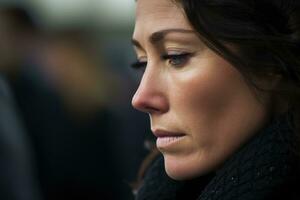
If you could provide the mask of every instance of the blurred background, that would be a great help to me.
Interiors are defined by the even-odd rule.
[[[66,200],[133,199],[133,194],[130,185],[135,180],[140,164],[152,145],[145,145],[145,139],[151,136],[147,116],[133,109],[130,102],[139,81],[139,73],[130,69],[130,64],[136,59],[130,42],[134,24],[135,0],[0,0],[0,200]]]

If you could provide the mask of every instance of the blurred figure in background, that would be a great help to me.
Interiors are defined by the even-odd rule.
[[[40,129],[44,129],[44,136],[39,140],[45,140],[45,137],[49,137],[44,143],[44,148],[50,145],[50,151],[44,162],[49,164],[44,166],[45,172],[56,172],[56,174],[47,174],[43,173],[49,181],[48,192],[52,197],[51,199],[64,199],[68,198],[73,199],[97,199],[101,198],[106,199],[114,199],[125,198],[121,191],[125,185],[119,175],[116,163],[115,147],[116,147],[114,138],[118,133],[118,121],[108,108],[108,103],[111,98],[110,91],[114,91],[113,86],[112,77],[105,72],[105,68],[99,68],[100,64],[92,57],[87,46],[83,32],[77,31],[63,31],[47,37],[42,50],[40,52],[40,60],[41,72],[46,78],[47,84],[57,95],[54,106],[48,110],[38,110],[36,116],[41,116],[42,114],[48,119],[40,119]],[[34,127],[32,129],[37,128],[36,124],[32,123]],[[57,183],[62,184],[57,187]],[[46,112],[49,116],[45,116]]]
[[[1,71],[7,78],[12,88],[21,117],[31,142],[38,169],[38,177],[44,198],[51,200],[70,199],[74,200],[79,199],[91,200],[96,199],[131,199],[129,188],[124,182],[124,177],[121,173],[123,169],[119,166],[121,157],[130,153],[122,152],[121,129],[121,124],[109,107],[112,102],[116,102],[113,92],[117,91],[118,82],[105,66],[104,62],[100,63],[94,58],[95,53],[89,46],[86,33],[80,30],[62,31],[45,35],[39,29],[25,10],[18,8],[3,8],[0,12],[0,45]],[[126,138],[130,141],[136,138]]]
[[[14,104],[14,101],[11,95],[10,90],[4,78],[1,75],[0,80],[0,165],[1,163],[0,172],[0,198],[10,200],[41,200],[40,187],[37,180],[35,161],[32,154],[32,148],[31,143],[20,119]]]
[[[19,200],[41,200],[42,198],[40,191],[40,187],[37,178],[35,162],[30,139],[24,128],[14,101],[10,88],[2,74],[4,74],[11,80],[13,80],[18,70],[16,67],[23,58],[13,55],[21,55],[21,48],[17,48],[17,44],[22,45],[24,41],[17,41],[18,28],[22,28],[26,27],[31,30],[31,28],[24,13],[13,9],[0,9],[0,92],[0,165],[0,199]],[[20,24],[15,20],[15,16],[23,19],[22,23]],[[25,27],[21,27],[23,23]]]

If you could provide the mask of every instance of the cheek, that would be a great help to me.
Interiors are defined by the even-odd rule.
[[[208,64],[201,68],[199,66],[196,71],[191,71],[191,74],[177,78],[173,94],[178,94],[171,97],[170,101],[173,106],[173,112],[186,131],[190,134],[193,139],[193,151],[202,151],[210,157],[215,157],[215,160],[222,160],[225,154],[229,154],[251,135],[264,117],[264,110],[262,106],[258,101],[238,71],[230,65],[225,62],[215,62]]]
[[[241,90],[245,90],[241,77],[235,69],[225,62],[213,62],[211,63],[204,63],[201,65],[193,67],[193,70],[187,72],[176,78],[173,95],[170,99],[175,113],[180,114],[184,121],[192,126],[191,128],[195,126],[199,126],[208,130],[215,126],[223,115],[231,109],[234,102],[237,102],[240,97]]]
[[[256,98],[253,92],[248,86],[238,71],[226,62],[220,59],[209,61],[208,59],[204,61],[197,61],[203,65],[196,65],[181,73],[174,73],[171,78],[168,90],[171,114],[175,116],[176,122],[185,132],[189,137],[181,148],[179,153],[173,155],[165,154],[165,161],[168,174],[176,178],[181,179],[195,177],[219,167],[222,163],[260,128],[266,118],[266,112],[265,108]]]

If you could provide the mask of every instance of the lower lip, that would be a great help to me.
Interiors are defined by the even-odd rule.
[[[156,141],[157,148],[164,148],[168,147],[172,145],[174,145],[182,140],[185,136],[173,136],[169,137],[158,137]]]

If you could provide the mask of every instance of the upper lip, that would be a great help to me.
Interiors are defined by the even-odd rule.
[[[154,130],[152,131],[155,136],[158,137],[172,137],[179,136],[183,136],[186,134],[178,132],[174,132],[158,129],[156,130]]]

